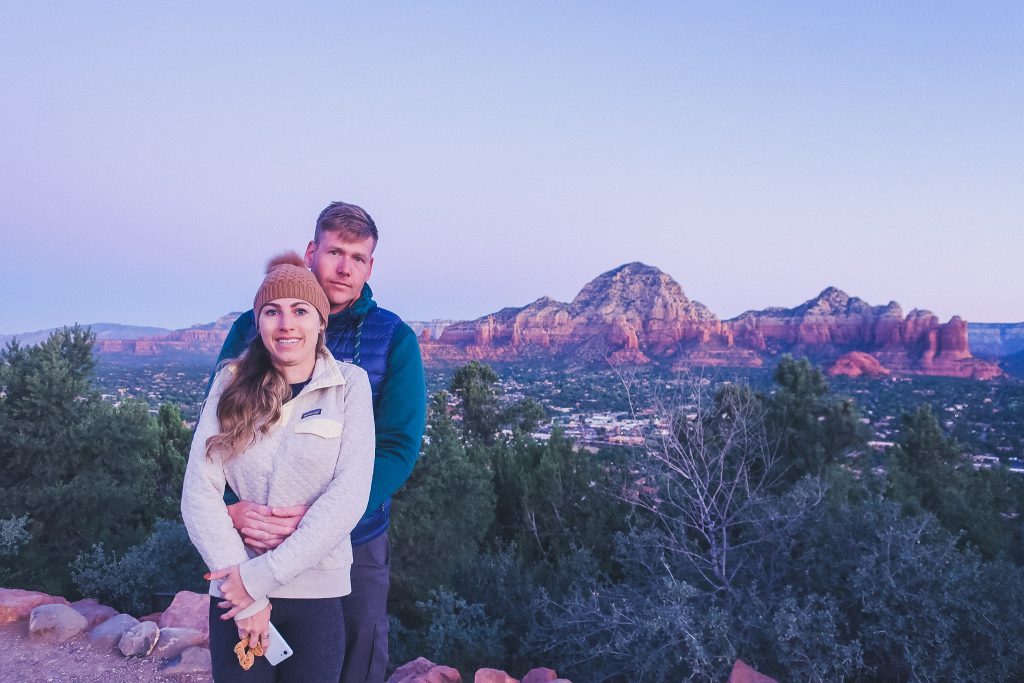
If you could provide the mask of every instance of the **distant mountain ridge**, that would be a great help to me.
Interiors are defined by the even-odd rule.
[[[1017,323],[969,323],[970,345],[972,353],[989,357],[1002,357],[1014,355],[1024,350],[1024,322]]]
[[[158,336],[171,332],[171,329],[156,327],[127,325],[116,323],[92,323],[82,327],[90,327],[98,340],[111,340],[132,339],[150,336]],[[14,334],[0,334],[0,345],[5,345],[13,339],[17,339],[19,343],[26,346],[35,345],[45,340],[54,332],[62,328],[50,328],[50,329]]]
[[[987,379],[1004,374],[996,364],[974,358],[969,351],[967,323],[955,316],[943,325],[932,312],[915,309],[905,316],[897,302],[875,307],[832,286],[797,307],[753,310],[723,322],[701,303],[688,298],[676,281],[658,269],[636,261],[611,270],[590,281],[569,304],[544,297],[522,308],[507,308],[486,316],[447,327],[436,341],[424,340],[424,357],[434,362],[457,362],[473,359],[505,361],[562,357],[582,361],[602,359],[612,363],[644,363],[655,361],[686,365],[757,366],[782,353],[805,355],[843,370],[852,365],[843,356],[850,353],[868,354],[882,370],[908,374],[923,374]]]
[[[419,337],[426,364],[462,363],[474,359],[506,363],[533,360],[578,363],[644,364],[654,362],[683,366],[759,367],[786,353],[809,356],[836,374],[880,376],[891,374],[918,374],[987,379],[1005,374],[993,361],[973,357],[970,339],[975,333],[987,359],[1024,351],[1024,323],[970,323],[957,316],[942,324],[931,311],[914,309],[905,315],[896,301],[876,307],[835,287],[827,287],[816,296],[792,308],[776,307],[748,311],[723,321],[701,302],[689,298],[675,279],[655,267],[633,261],[594,277],[568,304],[545,296],[523,307],[507,307],[471,321],[435,320],[409,323]],[[208,323],[177,330],[98,324],[96,350],[100,354],[127,354],[141,357],[183,353],[211,359],[216,357],[232,323],[240,314],[235,312]],[[41,341],[50,331],[32,333]],[[16,335],[30,344],[31,335]]]
[[[196,324],[189,328],[168,331],[164,334],[128,339],[98,339],[94,349],[100,353],[126,353],[138,356],[151,356],[169,354],[183,354],[207,356],[214,358],[218,355],[229,330],[234,321],[240,316],[241,312],[233,312],[219,318],[212,323]]]

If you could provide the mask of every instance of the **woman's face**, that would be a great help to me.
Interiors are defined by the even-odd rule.
[[[274,365],[281,369],[309,364],[311,372],[322,322],[317,311],[310,303],[300,299],[282,298],[273,300],[262,307],[259,313],[258,326],[262,341],[270,355]]]

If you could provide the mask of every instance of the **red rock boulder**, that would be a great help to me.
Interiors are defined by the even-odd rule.
[[[201,594],[188,591],[181,591],[176,594],[170,606],[162,613],[157,621],[158,626],[162,629],[171,628],[185,628],[201,632],[204,636],[203,642],[196,644],[207,645],[209,634],[209,614],[210,596],[206,594]]]
[[[777,683],[777,681],[763,674],[759,673],[741,660],[737,660],[735,663],[727,683]]]
[[[44,593],[19,589],[0,589],[0,625],[29,618],[32,610],[41,605],[48,604],[67,604],[67,600],[62,597],[49,595]]]

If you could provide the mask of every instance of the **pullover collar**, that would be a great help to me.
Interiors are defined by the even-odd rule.
[[[376,303],[373,299],[373,293],[368,283],[364,283],[360,296],[347,308],[342,311],[330,315],[328,321],[328,325],[335,321],[348,322],[365,317],[372,309],[377,307]]]

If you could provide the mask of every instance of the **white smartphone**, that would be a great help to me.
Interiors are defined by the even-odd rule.
[[[267,660],[270,664],[275,666],[285,659],[292,655],[293,651],[271,622],[269,625],[269,645],[264,654]]]

